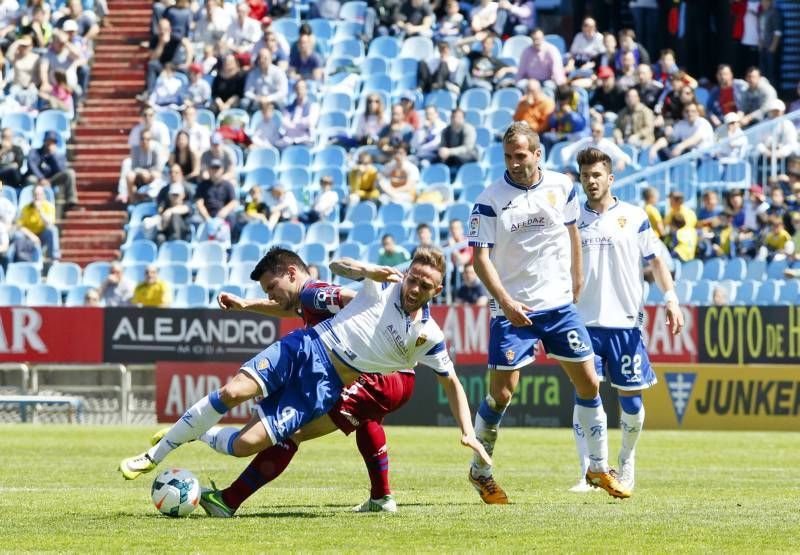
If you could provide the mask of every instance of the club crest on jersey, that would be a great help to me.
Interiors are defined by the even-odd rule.
[[[623,216],[622,216],[617,219],[618,225],[619,223],[620,228],[624,228],[626,226],[627,222],[627,218]]]
[[[549,203],[552,207],[556,207],[557,198],[556,194],[554,192],[550,191],[547,194],[547,199]]]
[[[419,347],[423,345],[427,340],[427,336],[425,334],[421,334],[417,339],[415,343],[415,347]]]
[[[506,358],[509,364],[513,362],[516,352],[512,349],[508,349],[505,353]]]
[[[267,359],[259,359],[257,363],[257,370],[264,370],[268,367],[268,363]]]
[[[475,214],[470,217],[468,229],[468,236],[473,237],[477,237],[479,233],[480,219],[479,215]]]

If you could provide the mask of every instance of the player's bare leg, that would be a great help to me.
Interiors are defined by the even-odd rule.
[[[506,371],[491,370],[490,375],[489,395],[482,402],[477,411],[475,423],[476,436],[491,457],[497,439],[500,422],[510,402],[519,381],[520,370]],[[469,474],[469,481],[479,493],[482,500],[488,504],[508,504],[508,497],[504,490],[497,484],[492,475],[492,467],[486,464],[478,457],[474,455]]]
[[[617,479],[610,471],[608,464],[608,446],[607,419],[599,394],[599,380],[595,370],[593,360],[581,361],[559,361],[576,389],[576,410],[579,423],[584,433],[589,460],[589,469],[586,474],[587,482],[606,491],[614,497],[625,498],[630,497],[630,491],[622,486]]]

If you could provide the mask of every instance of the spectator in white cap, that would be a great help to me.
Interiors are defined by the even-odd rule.
[[[783,119],[763,132],[760,137],[759,143],[756,147],[759,153],[766,157],[773,159],[784,159],[793,154],[798,153],[798,141],[797,130],[791,121]],[[767,120],[774,120],[779,118],[785,113],[785,105],[783,101],[776,98],[769,101],[766,106]]]
[[[723,124],[716,130],[716,137],[718,144],[715,155],[719,158],[719,162],[724,163],[734,163],[743,160],[747,152],[749,145],[746,137],[740,126],[741,117],[738,112],[729,112],[723,116]]]

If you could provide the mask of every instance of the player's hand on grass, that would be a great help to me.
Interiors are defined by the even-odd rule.
[[[684,317],[681,309],[677,302],[668,302],[665,308],[668,327],[673,335],[677,335],[684,327]]]
[[[233,294],[225,292],[221,292],[217,297],[217,301],[220,307],[224,310],[245,310],[245,300]]]
[[[462,445],[470,447],[482,460],[484,464],[491,466],[493,464],[490,456],[483,445],[479,442],[474,434],[463,434],[461,440]]]
[[[403,276],[402,272],[395,268],[387,266],[374,266],[366,273],[366,277],[377,282],[400,282]]]
[[[518,327],[531,325],[532,321],[528,318],[527,313],[532,312],[531,308],[517,301],[512,300],[508,302],[499,304],[504,314],[512,325]]]

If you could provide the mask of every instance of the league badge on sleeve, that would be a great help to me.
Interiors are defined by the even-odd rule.
[[[472,237],[478,237],[479,233],[480,221],[480,215],[474,214],[470,216],[467,236]]]

